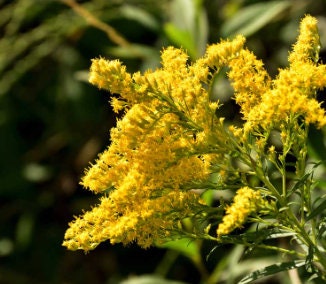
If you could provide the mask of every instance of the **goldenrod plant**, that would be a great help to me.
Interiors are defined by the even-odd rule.
[[[217,244],[240,244],[249,249],[261,249],[279,252],[284,261],[255,271],[242,278],[238,283],[248,283],[256,279],[282,271],[303,267],[313,277],[326,280],[325,234],[326,230],[325,193],[320,191],[315,195],[316,181],[313,175],[320,164],[309,159],[307,140],[310,127],[323,128],[326,123],[326,114],[316,97],[317,91],[326,87],[326,65],[319,61],[320,45],[316,19],[308,14],[302,19],[297,40],[289,54],[289,66],[279,69],[278,75],[272,78],[265,69],[263,62],[245,47],[245,38],[240,35],[208,46],[204,55],[192,63],[185,50],[172,47],[165,48],[161,54],[161,68],[130,74],[119,60],[93,59],[90,71],[90,82],[101,89],[105,89],[112,94],[111,105],[116,113],[123,114],[111,132],[111,144],[86,171],[81,183],[86,188],[101,196],[99,204],[70,223],[63,244],[67,249],[90,251],[103,242],[128,244],[134,242],[144,248],[160,245],[168,241],[185,238],[192,240],[208,240]],[[212,100],[212,90],[216,77],[227,68],[228,78],[234,90],[234,100],[239,105],[242,117],[242,123],[232,123],[219,115],[222,103]],[[205,283],[216,283],[216,276],[206,275]]]

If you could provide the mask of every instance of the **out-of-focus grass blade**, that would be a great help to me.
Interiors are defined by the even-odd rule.
[[[225,22],[221,29],[222,36],[229,36],[237,34],[241,34],[247,37],[251,35],[260,29],[269,22],[275,17],[290,6],[290,1],[277,1],[267,2],[259,3],[251,5],[239,10],[234,16]]]
[[[159,51],[155,48],[149,46],[137,44],[132,44],[129,46],[118,46],[110,47],[107,49],[107,53],[117,58],[119,58],[123,61],[125,59],[141,59],[142,61],[141,68],[140,66],[141,71],[144,71],[150,69],[156,69],[159,65],[160,67],[160,55]]]
[[[137,7],[125,4],[126,5],[121,6],[119,10],[122,16],[128,19],[134,20],[138,22],[144,26],[149,28],[153,30],[159,30],[160,25],[156,18],[149,13],[145,10]]]
[[[154,48],[144,45],[136,44],[132,44],[129,46],[120,46],[108,47],[107,52],[111,55],[118,57],[127,58],[144,58],[154,56],[156,57],[160,55],[159,51],[158,51]]]

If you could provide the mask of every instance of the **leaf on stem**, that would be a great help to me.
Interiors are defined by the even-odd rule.
[[[182,238],[182,239],[165,242],[164,244],[160,245],[161,248],[172,249],[191,259],[196,259],[200,258],[200,249],[197,243],[197,242],[187,238]]]
[[[297,181],[293,186],[288,192],[287,195],[288,197],[292,195],[296,190],[300,188],[305,184],[309,177],[313,177],[312,176],[315,170],[322,162],[317,162],[319,163],[315,163],[311,169],[304,175],[299,179]]]
[[[271,265],[255,271],[246,276],[237,283],[242,284],[251,283],[251,282],[266,276],[272,275],[279,272],[293,269],[298,268],[305,265],[305,260],[293,260],[295,261],[279,263]]]
[[[307,217],[306,221],[308,221],[324,212],[325,209],[326,211],[326,200],[325,200],[315,208]]]

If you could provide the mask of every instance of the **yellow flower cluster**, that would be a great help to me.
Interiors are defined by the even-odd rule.
[[[298,40],[289,56],[290,64],[289,68],[283,69],[273,81],[259,60],[249,51],[243,47],[245,39],[241,36],[208,46],[205,56],[190,64],[187,54],[181,49],[169,47],[162,51],[162,68],[130,74],[119,60],[94,59],[90,71],[90,82],[98,87],[120,96],[112,98],[111,104],[115,112],[124,111],[124,116],[111,131],[111,144],[87,170],[81,182],[84,187],[96,193],[103,193],[100,204],[73,221],[66,233],[63,245],[72,250],[79,249],[88,250],[93,249],[100,243],[108,239],[112,243],[121,243],[126,244],[134,241],[143,247],[147,247],[158,241],[163,240],[180,227],[180,221],[184,218],[197,216],[199,212],[205,212],[205,208],[196,189],[217,188],[216,183],[210,184],[211,173],[217,173],[224,183],[229,172],[235,172],[229,157],[238,151],[244,137],[249,133],[271,128],[285,129],[281,135],[286,140],[286,124],[295,121],[303,121],[307,124],[313,123],[320,127],[326,124],[326,115],[315,98],[316,90],[326,86],[326,65],[317,64],[318,48],[318,36],[315,19],[307,15],[302,21]],[[214,77],[225,65],[230,67],[229,77],[235,90],[235,100],[240,106],[245,122],[243,128],[230,127],[231,134],[224,127],[223,118],[216,115],[216,109],[220,107],[219,103],[210,101],[210,89],[214,81]],[[227,208],[227,214],[218,228],[217,235],[223,235],[242,225],[248,215],[257,209],[255,202],[261,202],[262,198],[259,193],[245,185],[238,191],[233,204]],[[257,141],[258,148],[264,148],[266,137]]]
[[[217,229],[217,235],[219,236],[228,234],[234,230],[234,229],[239,228],[244,224],[248,216],[252,213],[257,211],[261,208],[267,207],[268,205],[261,195],[259,191],[256,191],[246,186],[247,187],[240,188],[237,192],[233,200],[233,204],[226,208],[226,214],[223,218]]]
[[[318,64],[319,44],[319,39],[316,19],[308,15],[301,22],[298,39],[289,56],[290,67],[284,69],[280,69],[279,75],[272,81],[263,67],[262,62],[256,59],[253,54],[246,50],[242,50],[239,56],[230,61],[231,70],[229,76],[233,84],[235,91],[235,99],[240,106],[245,120],[244,132],[248,132],[260,129],[267,129],[276,128],[285,123],[291,123],[299,117],[303,118],[306,124],[314,123],[319,127],[323,127],[326,123],[326,118],[325,113],[316,99],[316,91],[323,88],[326,84],[326,66],[322,64]]]
[[[217,60],[214,53],[208,52],[204,58],[192,64],[188,64],[188,57],[184,51],[169,46],[162,53],[162,68],[142,74],[136,73],[132,75],[126,72],[126,68],[118,61],[108,61],[102,58],[93,60],[90,77],[91,82],[101,88],[120,94],[120,99],[112,99],[111,103],[115,111],[126,109],[124,117],[117,122],[117,126],[111,130],[111,145],[99,157],[95,164],[88,169],[82,181],[83,186],[97,193],[104,192],[109,194],[101,198],[101,204],[72,222],[66,233],[63,245],[71,249],[92,249],[103,241],[108,240],[112,243],[121,242],[125,244],[134,241],[145,248],[168,235],[170,231],[178,228],[180,220],[196,213],[195,208],[203,206],[199,195],[194,193],[192,189],[196,189],[209,178],[211,164],[216,160],[221,159],[229,147],[223,124],[223,119],[216,117],[215,110],[219,106],[217,102],[211,102],[205,86],[209,81],[211,76],[207,62]],[[223,43],[224,56],[236,56],[244,40],[239,38],[233,42]]]

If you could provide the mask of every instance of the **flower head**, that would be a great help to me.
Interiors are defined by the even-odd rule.
[[[289,56],[290,67],[284,69],[280,69],[279,74],[274,80],[270,79],[261,62],[255,58],[253,54],[246,50],[242,50],[239,56],[235,57],[230,63],[231,70],[229,76],[235,91],[235,100],[241,106],[241,110],[246,124],[244,128],[246,133],[260,129],[276,128],[285,122],[294,122],[300,117],[307,124],[314,124],[318,127],[323,127],[326,123],[326,118],[325,113],[316,99],[316,90],[325,88],[326,82],[326,66],[318,64],[319,39],[316,19],[308,15],[301,21],[299,37]]]
[[[81,182],[83,186],[97,193],[108,192],[108,196],[103,197],[100,204],[71,223],[66,235],[64,245],[71,249],[94,249],[101,241],[109,240],[113,243],[121,242],[125,244],[135,241],[141,246],[146,247],[165,237],[178,228],[180,220],[193,215],[204,206],[200,196],[192,191],[209,179],[212,161],[222,153],[228,151],[228,142],[224,132],[223,121],[214,114],[219,106],[218,102],[211,102],[208,92],[205,86],[210,80],[209,66],[205,60],[212,61],[213,51],[209,51],[205,58],[188,65],[188,55],[181,49],[169,47],[162,51],[162,67],[154,71],[148,70],[144,74],[136,73],[130,75],[119,61],[108,61],[102,58],[93,60],[91,71],[90,82],[113,93],[119,93],[121,98],[113,98],[111,102],[115,112],[125,108],[126,112],[124,116],[111,131],[111,144],[87,171]],[[235,56],[244,41],[240,38],[214,47],[215,51],[220,49],[220,55],[214,55],[214,60],[225,61],[227,57]]]
[[[256,191],[248,187],[243,187],[238,190],[235,196],[231,205],[226,208],[226,214],[223,218],[222,222],[218,225],[217,234],[219,236],[228,234],[234,230],[234,229],[239,228],[244,224],[247,218],[250,214],[259,210],[265,202],[264,201],[259,191]]]
[[[241,185],[217,230],[218,235],[228,234],[234,229],[242,226],[250,214],[265,206],[266,202],[260,192],[249,187],[241,176],[245,171],[239,173],[240,169],[233,160],[242,158],[247,167],[254,165],[250,174],[256,170],[260,161],[253,156],[264,152],[268,142],[268,134],[274,129],[280,130],[282,143],[290,149],[296,141],[302,141],[302,129],[312,123],[322,128],[326,123],[325,113],[316,99],[316,91],[326,86],[326,65],[316,63],[319,47],[316,20],[308,15],[301,22],[298,40],[289,56],[290,67],[281,69],[278,76],[272,79],[264,68],[263,63],[244,47],[245,38],[241,36],[208,46],[204,56],[191,64],[185,50],[169,47],[161,52],[162,67],[142,73],[130,74],[119,60],[93,59],[90,73],[90,83],[121,96],[112,98],[111,104],[115,113],[125,109],[124,116],[111,131],[111,144],[86,171],[81,183],[86,188],[96,193],[102,193],[100,204],[71,222],[63,244],[70,249],[92,250],[103,241],[126,244],[134,241],[144,248],[166,238],[180,229],[180,222],[185,218],[200,218],[208,207],[202,202],[199,190],[225,188],[228,182]],[[226,66],[231,68],[228,74],[235,92],[234,99],[240,106],[244,121],[243,127],[231,125],[228,129],[224,127],[224,118],[216,116],[216,110],[222,105],[211,101],[209,89],[214,82],[214,76]],[[274,149],[270,146],[268,156],[273,163],[277,159]],[[287,134],[292,128],[292,136]]]

